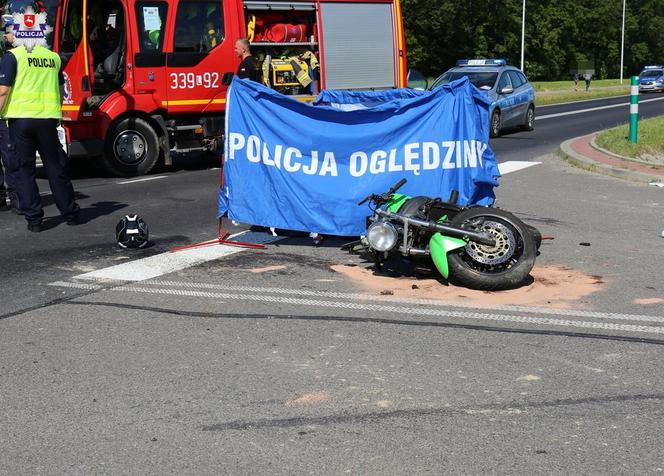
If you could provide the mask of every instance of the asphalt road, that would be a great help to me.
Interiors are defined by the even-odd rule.
[[[90,164],[80,163],[74,166],[74,183],[83,212],[83,226],[72,228],[65,226],[52,202],[47,182],[41,179],[38,184],[44,195],[47,231],[37,235],[26,233],[24,219],[7,213],[0,215],[0,232],[3,238],[0,254],[5,276],[12,277],[4,285],[3,314],[42,304],[61,297],[60,293],[42,284],[67,278],[73,273],[102,268],[123,261],[167,251],[173,247],[196,243],[214,238],[217,232],[216,211],[219,173],[215,159],[198,157],[193,160],[177,159],[173,169],[134,179],[119,179],[106,176],[102,170]],[[499,163],[510,160],[535,160],[540,156],[554,152],[561,141],[626,122],[628,118],[627,98],[623,97],[538,108],[535,132],[507,131],[502,137],[492,140],[491,146]],[[128,212],[140,213],[150,225],[154,244],[151,248],[129,254],[114,245],[114,225]],[[641,103],[640,114],[644,118],[664,113],[664,94],[642,95],[642,99],[657,100]],[[623,106],[598,109],[617,104]]]
[[[536,111],[535,131],[529,132],[508,132],[501,137],[492,141],[491,145],[498,161],[515,160],[531,160],[538,156],[553,152],[562,141],[588,134],[629,122],[629,96],[558,105],[540,106]],[[639,116],[642,119],[664,114],[664,93],[653,94],[640,95]]]
[[[73,229],[52,218],[52,228],[38,235],[29,234],[19,216],[0,214],[4,282],[0,315],[0,474],[243,474],[564,473],[619,474],[663,471],[662,438],[664,291],[661,278],[664,217],[664,190],[575,170],[551,153],[562,140],[626,121],[627,106],[538,119],[534,133],[510,133],[491,142],[498,160],[538,160],[542,164],[504,176],[497,191],[498,205],[511,210],[555,239],[543,243],[535,283],[521,292],[529,304],[478,307],[471,292],[435,283],[450,300],[417,299],[431,276],[409,273],[371,288],[372,274],[354,281],[338,270],[363,270],[367,263],[338,249],[342,241],[328,237],[316,248],[306,236],[276,240],[263,251],[230,250],[226,257],[143,281],[124,283],[75,279],[82,274],[161,253],[174,247],[216,237],[216,198],[219,171],[202,164],[192,170],[165,171],[140,182],[98,177],[90,170],[75,180],[86,223]],[[114,246],[113,225],[129,210],[142,214],[151,226],[154,246],[142,251],[125,251]],[[539,117],[571,111],[575,107],[599,107],[596,102],[539,109]],[[664,100],[641,105],[643,116],[664,113]],[[413,298],[379,292],[404,281]],[[243,239],[268,239],[267,234],[253,233]],[[57,214],[50,203],[46,215]]]

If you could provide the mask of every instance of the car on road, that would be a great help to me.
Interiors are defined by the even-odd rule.
[[[652,92],[659,92],[664,91],[664,65],[646,65],[639,75],[639,93]]]
[[[433,82],[430,89],[434,89],[454,80],[467,76],[473,85],[487,94],[491,101],[490,112],[490,137],[498,137],[503,129],[517,127],[530,131],[534,129],[535,117],[535,90],[524,74],[518,68],[506,64],[504,59],[465,59],[457,61],[456,66],[443,73]]]

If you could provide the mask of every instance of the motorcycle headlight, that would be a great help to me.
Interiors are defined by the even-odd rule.
[[[387,221],[379,220],[370,225],[367,231],[367,239],[371,247],[377,251],[381,252],[388,251],[394,247],[398,238],[398,233],[395,227]]]

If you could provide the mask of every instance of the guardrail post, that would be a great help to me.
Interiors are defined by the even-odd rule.
[[[638,96],[639,92],[638,88],[639,82],[639,76],[632,76],[631,79],[630,111],[630,126],[629,137],[630,143],[636,144],[638,137]]]

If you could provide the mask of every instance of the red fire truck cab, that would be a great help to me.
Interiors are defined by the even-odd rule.
[[[322,89],[380,89],[404,87],[406,83],[405,45],[399,0],[322,0],[300,1],[269,0],[64,0],[58,3],[53,46],[63,59],[65,78],[63,116],[70,157],[100,156],[108,170],[119,177],[146,174],[160,161],[170,165],[172,152],[199,150],[217,150],[222,140],[227,86],[225,81],[238,67],[240,60],[233,51],[237,38],[249,37],[253,55],[261,66],[263,83],[302,100],[309,100]]]

